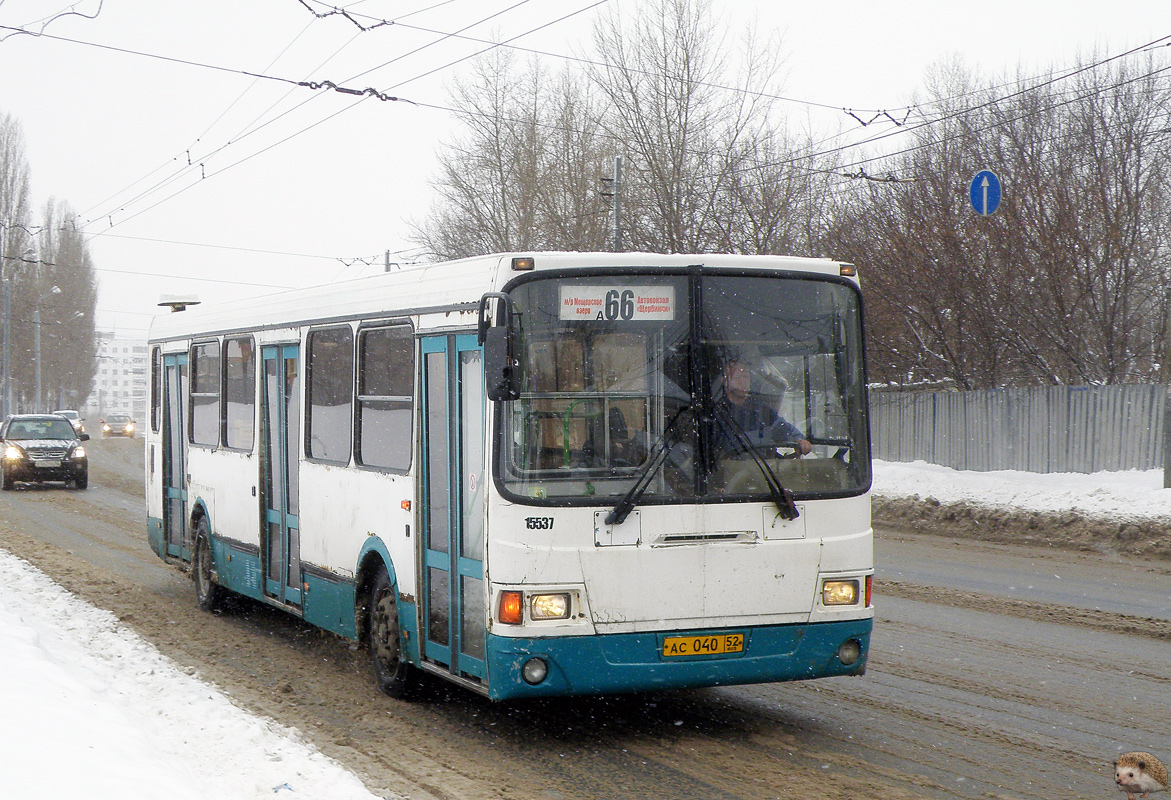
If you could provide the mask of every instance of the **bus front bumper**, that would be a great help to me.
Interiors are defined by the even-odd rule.
[[[562,695],[621,693],[695,687],[763,683],[860,674],[865,671],[873,620],[869,618],[839,622],[706,630],[543,638],[512,638],[489,634],[487,642],[489,696],[494,700]],[[664,656],[664,643],[667,638],[719,638],[743,633],[743,646],[741,651],[711,655]],[[531,679],[543,676],[536,684]]]

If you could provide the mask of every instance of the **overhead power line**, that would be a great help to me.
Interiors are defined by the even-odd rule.
[[[331,10],[324,13],[314,11],[307,0],[295,0],[308,8],[318,19],[338,15],[344,17],[364,32],[388,25],[454,38],[476,43],[505,47],[511,50],[588,66],[608,68],[608,64],[591,59],[509,44],[495,43],[490,40],[465,35],[460,32],[449,33],[396,20],[386,20],[341,9],[316,0],[317,4]],[[764,99],[841,112],[856,119],[865,126],[857,114],[887,117],[896,122],[898,116],[910,114],[915,106],[908,106],[891,109],[862,109],[846,108],[839,104],[819,102],[755,90],[706,82],[696,82],[696,85]],[[635,74],[651,76],[650,72],[631,70]],[[361,19],[367,20],[366,24],[360,23]],[[597,5],[609,0],[601,0]]]
[[[252,159],[328,121],[349,110],[378,90],[361,90],[341,89],[342,93],[358,96],[358,101],[331,114],[306,127],[299,130],[253,153],[212,172],[207,172],[204,165],[210,156],[214,155],[281,118],[281,117],[302,106],[304,102],[275,118],[232,139],[199,160],[198,165],[189,162],[188,167],[193,168],[198,167],[200,171],[200,181],[212,177]],[[477,57],[493,47],[505,47],[507,43],[527,36],[596,7],[609,0],[598,0],[591,4],[570,12],[555,20],[543,23],[520,33],[503,42],[493,43],[483,50],[457,59],[444,65],[395,84],[395,88],[442,70],[447,69],[471,58]],[[181,188],[149,206],[138,211],[115,222],[110,214],[101,214],[82,223],[88,225],[104,217],[109,218],[111,228],[150,210],[197,185],[199,180]],[[391,64],[400,59],[433,46],[438,42],[432,42],[395,58],[381,65],[364,71],[348,79],[352,81]],[[267,77],[274,80],[281,80],[290,84],[310,86],[322,82],[304,81],[294,81],[290,79],[279,79],[239,70],[227,70],[255,77]],[[188,170],[181,170],[167,180],[159,183],[152,189],[140,194],[140,198],[177,179]],[[503,11],[480,19],[460,29],[466,30],[499,16]],[[522,0],[505,10],[513,9],[531,0]],[[410,100],[405,101],[417,106],[424,105]],[[311,88],[322,88],[318,86]]]
[[[101,12],[105,0],[97,0],[97,7],[92,14],[77,10],[82,2],[75,3],[63,10],[29,23],[18,28],[9,28],[11,32],[0,37],[0,42],[17,35],[23,35],[41,36],[49,25],[56,21],[69,16],[78,16],[87,19],[95,19]],[[39,30],[27,30],[32,26],[39,26]]]
[[[345,94],[370,96],[383,101],[404,102],[413,102],[407,99],[389,95],[371,87],[356,89],[339,85],[331,81],[305,81],[270,75],[152,53],[48,34],[34,34],[39,37],[79,45],[204,69],[240,75],[253,78],[274,81],[315,90],[326,89]],[[0,25],[0,30],[28,33],[22,29]]]

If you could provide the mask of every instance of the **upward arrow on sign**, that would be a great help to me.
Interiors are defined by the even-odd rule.
[[[992,215],[996,210],[1000,202],[1001,196],[1001,185],[997,176],[991,171],[985,170],[978,173],[972,180],[969,191],[971,204],[976,212],[982,216]]]

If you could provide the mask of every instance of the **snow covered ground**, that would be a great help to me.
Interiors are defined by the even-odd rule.
[[[84,797],[88,800],[124,800],[132,798],[255,800],[274,797],[355,800],[373,798],[356,777],[300,740],[298,733],[239,709],[219,691],[184,672],[108,614],[70,595],[30,565],[0,549],[0,796],[32,800]],[[944,503],[960,501],[1038,511],[1073,509],[1090,515],[1171,518],[1171,489],[1162,489],[1162,471],[1045,475],[1017,472],[972,473],[925,464],[875,463],[875,494],[891,497],[932,497]]]
[[[919,461],[907,463],[875,461],[874,466],[873,494],[890,498],[919,497],[923,499],[933,498],[943,503],[965,502],[992,507],[1004,507],[1022,511],[1076,511],[1088,517],[1106,517],[1116,520],[1171,519],[1171,489],[1163,489],[1163,470],[1155,470],[1084,474],[1076,473],[1042,474],[1014,471],[978,472],[960,471]]]
[[[296,732],[241,710],[216,689],[183,672],[109,613],[74,597],[29,564],[0,549],[0,797],[24,800],[136,800],[140,798],[243,800],[275,798],[326,800],[367,800],[374,797],[355,776],[299,740]]]

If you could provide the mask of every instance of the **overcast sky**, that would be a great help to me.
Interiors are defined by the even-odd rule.
[[[307,8],[328,9],[316,0],[207,0],[181,4],[141,0],[0,0],[0,26],[44,32],[35,37],[0,28],[0,112],[15,116],[24,130],[37,216],[48,197],[69,201],[88,234],[100,281],[98,325],[143,338],[160,293],[198,293],[205,303],[342,279],[380,270],[386,250],[397,262],[413,257],[408,222],[420,219],[430,204],[434,147],[453,126],[445,86],[469,68],[465,59],[486,45],[450,35],[500,41],[553,54],[584,53],[593,19],[611,7],[631,8],[634,0],[368,0],[345,5],[364,25],[381,18],[396,23],[364,32],[339,15],[317,20]],[[740,21],[754,15],[783,38],[784,78],[785,113],[797,124],[821,130],[862,129],[840,109],[897,111],[908,104],[931,66],[956,56],[986,75],[1041,72],[1092,53],[1116,54],[1171,34],[1166,1],[994,0],[965,4],[897,0],[808,3],[785,0],[714,0],[718,10]],[[397,102],[296,86],[305,79],[378,90]],[[77,12],[41,25],[67,7]]]

